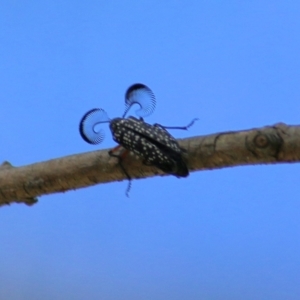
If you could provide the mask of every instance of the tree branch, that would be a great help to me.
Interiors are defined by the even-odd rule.
[[[100,183],[119,181],[126,179],[118,164],[118,159],[108,156],[108,149],[74,155],[20,167],[14,167],[5,161],[0,168],[0,205],[8,204],[15,202],[31,205],[37,202],[37,196],[86,187]],[[199,136],[178,140],[181,147],[187,149],[186,157],[190,171],[221,168],[230,166],[296,162],[300,162],[300,126],[288,126],[282,123],[257,129],[233,132],[226,132],[203,136]],[[124,165],[133,179],[151,177],[157,175],[166,175],[156,168],[143,165],[142,161],[131,154],[124,160]]]

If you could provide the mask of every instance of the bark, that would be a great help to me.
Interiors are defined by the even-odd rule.
[[[37,202],[37,196],[71,190],[108,182],[125,180],[126,177],[119,166],[117,159],[108,155],[108,149],[73,155],[20,167],[13,167],[9,162],[4,162],[0,168],[0,205],[8,204],[15,202],[31,205]],[[234,132],[225,132],[204,136],[199,136],[178,140],[181,147],[187,149],[186,159],[190,171],[213,169],[244,165],[268,164],[296,162],[300,162],[300,126],[288,126],[282,123],[261,128]],[[156,168],[143,165],[142,161],[133,155],[128,155],[124,161],[124,166],[133,179],[167,175]]]

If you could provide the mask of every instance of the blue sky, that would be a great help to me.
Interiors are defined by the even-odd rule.
[[[300,71],[300,3],[295,1],[64,1],[3,1],[0,5],[0,56],[1,158],[17,166],[115,146],[106,126],[106,140],[99,146],[91,146],[82,140],[78,131],[79,120],[86,111],[95,107],[105,108],[110,117],[121,116],[124,109],[124,93],[128,86],[137,81],[146,84],[154,91],[157,101],[156,111],[148,118],[147,122],[181,126],[198,116],[199,120],[188,132],[171,131],[177,137],[203,135],[223,131],[247,129],[283,122],[291,125],[299,124]],[[300,192],[298,164],[239,167],[191,173],[186,180],[169,176],[134,181],[129,199],[125,197],[126,182],[116,182],[64,193],[40,197],[38,204],[32,207],[14,205],[0,209],[0,299],[7,299],[220,299],[299,299],[300,257]]]

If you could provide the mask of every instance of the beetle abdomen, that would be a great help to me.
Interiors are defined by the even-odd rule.
[[[182,157],[183,151],[179,146],[176,140],[166,130],[159,126],[151,125],[133,117],[129,117],[128,119],[118,118],[111,120],[110,127],[114,140],[125,148],[131,151],[141,158],[142,158],[145,164],[155,166],[165,172],[165,173],[172,174],[179,177],[186,177],[189,173],[187,166]]]

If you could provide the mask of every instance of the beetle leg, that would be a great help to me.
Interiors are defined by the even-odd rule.
[[[196,118],[192,120],[187,126],[181,127],[174,127],[164,126],[157,123],[156,123],[152,126],[162,127],[160,128],[167,129],[175,129],[186,130],[194,124],[198,119],[199,118]]]
[[[128,173],[123,165],[122,160],[126,157],[129,152],[128,150],[123,151],[121,154],[116,154],[114,153],[122,147],[123,146],[119,145],[117,146],[108,152],[111,157],[115,157],[118,158],[118,162],[123,172],[127,178],[129,182],[126,190],[126,196],[129,197],[129,192],[131,188],[131,183],[132,179]]]

